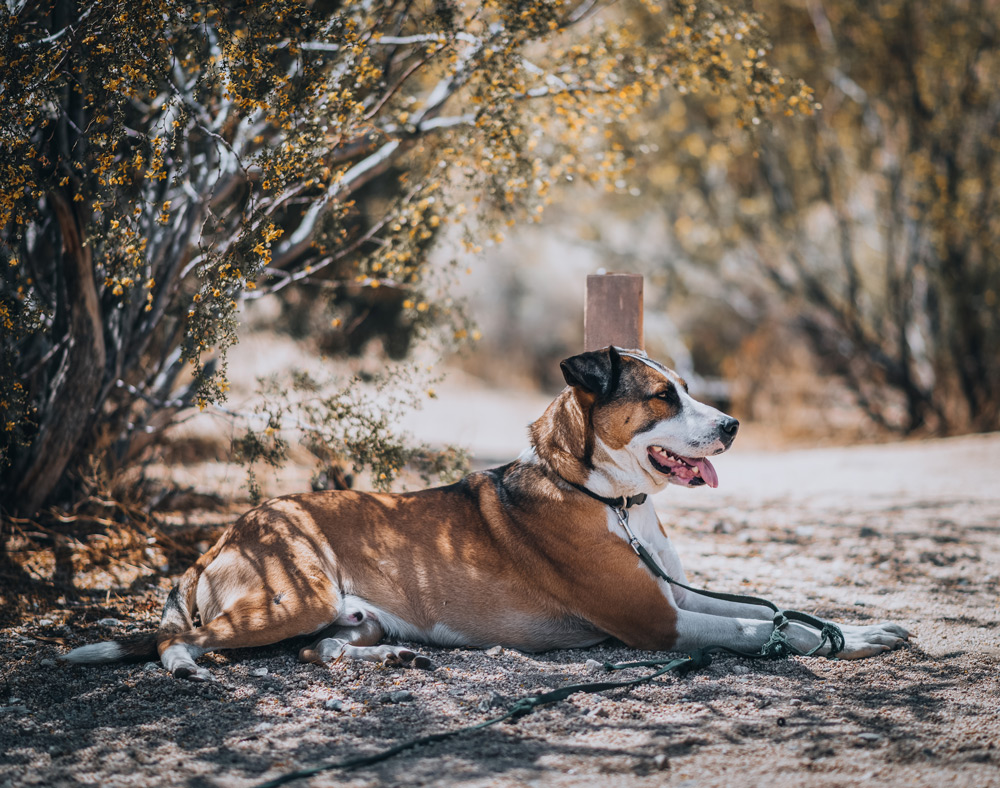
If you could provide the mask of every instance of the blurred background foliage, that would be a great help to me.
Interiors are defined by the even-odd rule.
[[[630,179],[631,194],[607,196],[573,192],[547,239],[534,235],[517,249],[500,250],[495,269],[527,330],[516,338],[518,321],[497,321],[498,348],[529,346],[521,365],[554,368],[552,361],[575,348],[576,334],[546,332],[539,349],[540,323],[531,314],[553,315],[534,267],[548,264],[569,282],[599,266],[614,270],[637,270],[647,274],[647,345],[700,384],[702,394],[732,400],[737,413],[805,437],[862,437],[994,430],[1000,427],[1000,262],[997,251],[1000,150],[1000,52],[997,38],[1000,4],[993,2],[857,2],[853,0],[763,0],[755,4],[774,47],[769,59],[778,70],[804,78],[820,108],[809,117],[799,114],[800,94],[788,95],[779,111],[749,119],[735,112],[731,95],[672,88],[615,138],[642,162]],[[643,16],[642,28],[650,39],[661,33],[654,16]],[[560,309],[571,324],[580,319],[578,303]]]

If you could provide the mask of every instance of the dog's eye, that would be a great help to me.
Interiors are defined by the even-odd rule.
[[[661,400],[673,405],[679,404],[679,397],[675,388],[673,386],[655,393],[652,398]]]

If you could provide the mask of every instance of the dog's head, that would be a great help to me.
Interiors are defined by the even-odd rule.
[[[685,383],[676,373],[639,352],[610,348],[580,354],[560,362],[563,375],[585,414],[589,414],[589,428],[593,434],[588,466],[618,490],[637,492],[658,490],[671,483],[689,487],[703,485],[718,486],[718,477],[708,457],[726,451],[732,444],[739,425],[737,420],[692,398]]]

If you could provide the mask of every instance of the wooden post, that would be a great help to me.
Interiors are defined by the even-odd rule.
[[[643,278],[640,274],[613,273],[587,276],[584,324],[584,351],[596,350],[611,345],[632,349],[643,349]]]

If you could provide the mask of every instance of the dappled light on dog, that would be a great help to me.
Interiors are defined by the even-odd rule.
[[[636,565],[633,548],[644,558],[654,554],[674,577],[684,578],[680,562],[647,497],[669,484],[717,486],[718,479],[707,457],[729,449],[736,432],[736,420],[691,398],[676,373],[636,352],[624,353],[613,346],[572,357],[561,364],[568,386],[532,427],[533,449],[508,465],[474,474],[450,486],[403,494],[333,491],[287,496],[269,501],[243,516],[187,571],[168,599],[155,647],[165,667],[178,677],[209,681],[213,675],[194,661],[209,651],[264,645],[319,632],[319,639],[302,653],[306,659],[361,658],[424,666],[430,661],[414,652],[375,645],[383,636],[440,645],[480,647],[505,646],[528,651],[591,645],[611,636],[641,649],[692,651],[714,645],[752,652],[768,647],[779,628],[754,604],[697,597],[657,580],[660,565]],[[909,635],[901,626],[842,627],[846,639],[837,646],[840,657],[863,657],[900,645]],[[798,652],[830,652],[816,630],[794,621],[780,634]],[[64,656],[68,662],[115,661],[125,650],[111,643],[83,647]]]

